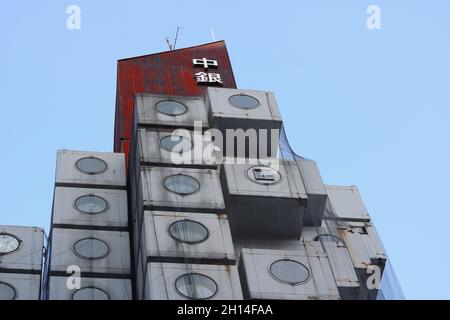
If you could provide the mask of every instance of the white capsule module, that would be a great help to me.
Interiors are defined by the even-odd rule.
[[[103,278],[99,278],[81,277],[79,283],[68,277],[56,276],[51,276],[49,280],[49,300],[132,300],[132,293],[131,280],[127,279]]]
[[[242,293],[236,266],[189,264],[152,263],[148,263],[146,270],[144,300],[189,300],[193,299],[204,300],[242,300]]]
[[[161,207],[188,208],[213,209],[224,209],[224,202],[221,185],[219,179],[218,170],[208,169],[175,168],[171,167],[143,167],[141,171],[141,190],[143,197],[144,206],[150,207],[157,206]]]
[[[305,244],[315,247],[318,251],[322,251],[328,257],[338,289],[342,299],[350,299],[352,300],[357,298],[361,289],[360,283],[351,258],[349,251],[345,242],[337,233],[334,229],[332,234],[327,228],[304,227],[302,234],[302,239]]]
[[[377,265],[383,268],[387,259],[387,256],[384,248],[376,230],[370,223],[367,223],[363,226],[349,226],[339,229],[339,235],[345,242],[347,246],[355,268],[366,269],[372,264]]]
[[[69,266],[77,266],[84,272],[114,274],[130,274],[130,260],[129,237],[128,232],[91,230],[54,228],[52,233],[51,246],[51,257],[50,272],[56,271],[65,272]]]
[[[140,93],[135,95],[135,101],[134,124],[135,128],[150,126],[165,126],[188,127],[194,127],[195,122],[201,127],[208,127],[208,121],[205,103],[203,97],[195,97],[173,96]]]
[[[125,155],[120,153],[93,152],[85,151],[58,150],[57,154],[56,175],[56,184],[80,185],[107,186],[113,188],[122,188],[126,187]]]
[[[40,292],[41,276],[38,274],[27,274],[5,273],[0,273],[0,300],[40,300]]]
[[[0,226],[0,269],[11,269],[28,271],[32,270],[39,273],[42,267],[42,263],[44,243],[44,230],[40,228],[34,227],[10,226]]]
[[[326,189],[329,199],[329,203],[327,204],[328,214],[329,218],[351,222],[370,222],[370,216],[362,200],[360,193],[356,186],[342,186],[326,185]]]
[[[208,110],[208,117],[211,128],[218,129],[223,135],[223,143],[222,147],[228,157],[272,158],[276,156],[279,143],[280,132],[282,124],[282,119],[273,93],[262,91],[209,87],[205,96],[205,100]],[[249,140],[245,147],[245,153],[234,150],[232,146],[235,142],[236,137],[240,143],[245,143],[243,139],[246,135]]]
[[[193,261],[201,261],[220,264],[233,264],[236,258],[227,217],[223,214],[180,212],[146,211],[144,217],[144,223],[141,235],[141,247],[144,256],[151,260],[160,260],[168,262],[182,262],[187,259]]]
[[[260,164],[255,158],[253,162],[237,159],[228,158],[221,170],[221,179],[227,204],[227,210],[230,221],[232,232],[240,237],[251,236],[263,236],[279,238],[300,238],[304,216],[308,197],[298,169],[294,163],[283,161],[267,164]]]
[[[209,136],[200,131],[195,131],[183,129],[141,129],[137,131],[136,139],[137,153],[138,158],[141,163],[150,164],[189,165],[204,165],[213,166],[219,164],[222,154],[220,148],[215,148]]]
[[[55,187],[52,221],[53,224],[71,226],[82,226],[117,227],[128,228],[128,223],[127,191],[123,190],[87,188]]]
[[[327,257],[321,252],[310,246],[305,246],[304,251],[271,250],[255,249],[242,249],[241,257],[239,265],[239,271],[244,290],[244,297],[247,299],[269,299],[302,300],[334,300],[341,299],[335,282],[330,264]]]

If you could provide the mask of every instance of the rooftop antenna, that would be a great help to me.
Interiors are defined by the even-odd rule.
[[[175,38],[173,46],[173,50],[175,50],[176,46],[176,45],[178,38],[179,31],[181,28],[182,27],[178,26],[177,25],[176,30],[177,28]]]
[[[168,46],[171,51],[175,50],[178,38],[180,28],[181,29],[183,28],[179,26],[178,26],[174,28],[176,28],[176,32],[174,42],[175,43],[171,44],[170,39],[171,38],[167,37],[165,39]]]
[[[171,51],[172,51],[172,46],[170,42],[169,37],[166,37],[165,39],[168,46]]]

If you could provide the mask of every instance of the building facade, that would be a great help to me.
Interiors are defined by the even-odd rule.
[[[379,299],[402,299],[401,292],[370,216],[355,186],[334,186],[325,184],[315,161],[298,156],[289,146],[274,93],[237,88],[225,43],[221,41],[199,46],[122,60],[118,64],[114,149],[113,153],[58,150],[51,226],[42,264],[42,249],[37,271],[41,299],[62,300],[77,299],[98,300],[265,299],[316,300]],[[14,231],[0,231],[0,286],[1,298],[10,298],[16,285],[20,290],[21,280],[3,280],[2,259],[14,256]],[[12,298],[36,298],[40,295],[21,296]]]

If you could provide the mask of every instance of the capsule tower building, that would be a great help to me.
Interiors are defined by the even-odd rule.
[[[220,41],[193,47],[118,60],[114,145],[113,153],[58,150],[51,225],[42,265],[36,263],[38,271],[25,272],[25,266],[3,274],[3,264],[22,251],[14,249],[22,231],[1,226],[0,242],[4,237],[6,245],[0,244],[0,250],[9,251],[0,255],[0,294],[19,292],[24,281],[34,281],[36,294],[18,298],[70,300],[131,299],[148,300],[219,299],[286,299],[297,300],[320,299],[399,299],[402,295],[382,244],[356,187],[325,185],[315,161],[298,156],[289,146],[283,128],[283,121],[273,92],[237,88],[225,43]],[[31,239],[31,230],[21,244],[25,249],[28,240],[35,245],[36,261],[42,261],[42,231],[32,229],[36,241]],[[21,270],[20,277],[12,274]]]

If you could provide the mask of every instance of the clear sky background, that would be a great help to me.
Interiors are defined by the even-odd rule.
[[[116,83],[116,63],[118,59],[167,50],[164,38],[175,34],[174,26],[182,26],[178,47],[186,47],[212,41],[210,27],[218,38],[226,40],[239,88],[273,90],[277,97],[291,145],[299,154],[317,161],[327,184],[357,185],[377,227],[407,298],[450,298],[450,257],[448,227],[450,223],[449,179],[450,151],[450,0],[389,0],[202,1],[91,1],[34,1],[2,0],[0,4],[0,72],[1,144],[0,173],[1,179],[0,224],[36,225],[48,227],[52,204],[56,151],[60,148],[102,151],[112,151]],[[381,30],[369,31],[366,26],[366,9],[371,3],[381,7]],[[81,7],[81,30],[66,29],[66,9],[71,3]]]

